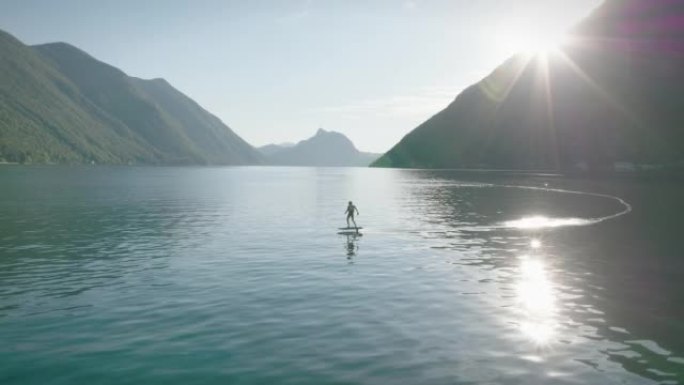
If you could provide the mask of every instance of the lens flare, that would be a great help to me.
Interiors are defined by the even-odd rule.
[[[560,52],[561,48],[568,40],[566,33],[562,32],[545,32],[520,30],[518,31],[509,31],[502,33],[498,39],[501,49],[508,54],[524,53],[532,55],[546,55],[557,52]]]

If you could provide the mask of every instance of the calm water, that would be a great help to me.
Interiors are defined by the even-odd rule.
[[[0,167],[0,384],[675,384],[684,383],[684,258],[681,243],[684,232],[684,187],[674,184],[629,181],[595,182],[543,177],[487,177],[440,172],[357,169],[256,168],[103,168],[15,167]],[[363,237],[337,235],[349,199],[358,205]]]

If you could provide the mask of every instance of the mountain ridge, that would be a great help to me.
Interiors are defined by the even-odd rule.
[[[566,172],[595,172],[614,171],[618,164],[636,168],[681,168],[684,163],[684,134],[681,128],[684,122],[684,107],[679,96],[684,90],[684,27],[662,21],[670,18],[684,17],[684,7],[678,2],[648,2],[641,0],[609,0],[573,28],[571,41],[559,54],[535,55],[518,54],[508,59],[481,81],[467,88],[444,109],[417,127],[372,165],[376,167],[391,167],[544,170]]]
[[[124,71],[98,60],[77,47],[61,42],[27,46],[7,32],[0,31],[0,140],[0,161],[24,163],[93,163],[116,164],[261,164],[264,157],[217,118],[161,78],[146,80],[128,76]]]

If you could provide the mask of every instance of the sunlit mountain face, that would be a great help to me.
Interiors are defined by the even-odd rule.
[[[231,165],[262,164],[262,156],[220,120],[162,78],[146,80],[129,76],[119,69],[98,60],[77,48],[65,43],[56,43],[28,46],[0,29],[0,130],[0,162],[25,163],[100,164]]]
[[[488,77],[463,92],[451,105],[417,128],[375,164],[381,166],[451,168],[532,169],[597,172],[617,169],[680,168],[684,159],[684,101],[680,96],[684,90],[684,5],[678,1],[608,1],[568,33],[563,44],[519,53],[500,66]]]

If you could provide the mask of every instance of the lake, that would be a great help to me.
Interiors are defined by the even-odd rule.
[[[223,168],[55,167],[1,166],[0,177],[0,384],[639,384],[684,384],[684,200],[684,185],[661,181],[565,179],[549,175],[494,175],[440,171],[322,168]],[[349,199],[357,205],[362,236],[337,235]]]

